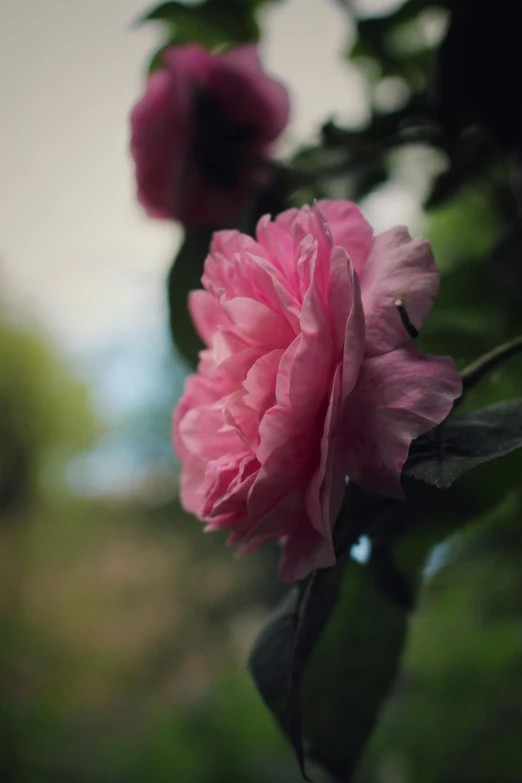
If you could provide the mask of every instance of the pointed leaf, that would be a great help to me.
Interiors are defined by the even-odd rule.
[[[187,232],[183,243],[174,261],[168,276],[168,297],[170,326],[173,339],[177,348],[192,367],[196,367],[199,351],[205,347],[193,324],[188,308],[188,295],[191,290],[201,288],[201,280],[204,262],[208,252],[211,235],[211,230],[196,230]]]
[[[339,557],[335,567],[315,572],[304,587],[292,591],[270,620],[254,646],[250,660],[250,667],[259,690],[294,745],[302,770],[305,756],[318,762],[339,781],[350,781],[362,750],[378,719],[379,711],[394,682],[406,636],[408,615],[415,604],[426,559],[432,548],[464,525],[489,503],[480,495],[474,502],[459,488],[443,492],[411,478],[406,478],[407,502],[395,501],[368,495],[351,484],[334,536]],[[351,546],[363,532],[368,538],[372,553],[366,565],[356,562],[350,555]]]
[[[479,411],[449,418],[441,425],[417,440],[413,445],[403,474],[439,488],[447,488],[473,468],[504,456],[522,447],[522,398],[490,406]]]
[[[237,0],[210,0],[197,4],[186,4],[177,0],[169,0],[150,10],[138,20],[138,24],[150,21],[159,21],[167,23],[170,33],[167,45],[176,45],[198,42],[209,48],[258,40],[260,33],[255,16],[256,4]]]

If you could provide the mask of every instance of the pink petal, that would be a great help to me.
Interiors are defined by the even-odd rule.
[[[299,328],[298,323],[300,306],[277,264],[277,260],[270,257],[270,252],[250,238],[233,231],[222,231],[214,234],[211,246],[211,251],[205,262],[205,269],[202,280],[204,287],[218,299],[232,299],[236,297],[245,297],[256,300],[282,315],[296,334]]]
[[[320,446],[320,463],[311,480],[306,495],[306,508],[312,525],[325,539],[330,540],[334,522],[330,507],[332,491],[331,481],[332,477],[333,444],[341,413],[341,390],[342,366],[338,365],[335,373]],[[343,481],[343,492],[345,486]]]
[[[233,458],[223,457],[207,465],[206,480],[212,476],[211,481],[207,481],[207,488],[205,494],[205,503],[202,514],[207,520],[223,517],[223,515],[232,514],[236,520],[238,515],[246,512],[246,504],[248,493],[256,475],[259,465],[249,452],[238,454]]]
[[[332,379],[334,357],[331,324],[327,308],[314,279],[305,296],[301,313],[300,322],[302,333],[298,339],[297,348],[289,372],[289,384],[288,395],[295,418],[310,425],[318,408],[328,397]]]
[[[249,298],[238,297],[223,302],[223,308],[231,321],[236,327],[240,335],[246,339],[251,340],[253,344],[263,345],[270,348],[285,347],[294,339],[294,333],[287,321],[278,314],[260,302]]]
[[[343,384],[345,396],[351,389],[357,376],[364,349],[365,333],[365,322],[358,279],[351,262],[345,250],[336,245],[332,250],[331,259],[331,267],[328,291],[328,308],[332,324],[334,339],[334,356],[342,351],[344,355],[344,376]]]
[[[261,416],[266,412],[267,408],[272,406],[275,402],[275,391],[277,376],[281,358],[284,352],[282,349],[276,349],[260,357],[251,367],[246,376],[243,386],[247,393],[244,398],[244,402],[253,409]]]
[[[251,124],[257,127],[263,145],[273,141],[282,133],[288,122],[290,111],[289,93],[282,83],[270,77],[264,72],[259,58],[258,49],[254,43],[232,48],[219,57],[219,67],[224,71],[223,84],[230,80],[230,74],[235,73],[244,85],[238,83],[238,91],[233,95],[229,89],[223,99],[227,98],[226,107],[230,116],[236,116],[245,124]]]
[[[343,351],[342,395],[343,402],[356,384],[364,354],[365,346],[365,319],[358,279],[354,270],[350,267],[352,300],[350,311],[346,321]]]
[[[320,200],[317,204],[317,208],[325,218],[331,232],[333,243],[344,248],[348,254],[358,275],[363,273],[366,260],[372,246],[373,236],[373,230],[362,214],[359,208],[351,202],[343,200]]]
[[[294,245],[294,255],[297,260],[297,271],[301,286],[302,296],[304,296],[310,285],[311,279],[313,278],[317,289],[326,301],[330,271],[332,247],[332,241],[329,229],[323,218],[318,210],[305,207],[299,211],[299,215],[292,225],[292,230]]]
[[[248,513],[253,518],[260,519],[270,512],[280,501],[296,487],[309,472],[310,453],[303,451],[303,436],[299,434],[274,447],[262,465],[250,492],[248,500]],[[304,510],[304,494],[301,501]]]
[[[180,425],[186,414],[191,410],[200,406],[213,404],[220,395],[219,383],[217,383],[213,380],[209,380],[197,374],[189,376],[186,381],[183,395],[174,413],[173,420],[173,432],[174,448],[176,453],[181,460],[185,459],[190,453],[180,435]]]
[[[325,568],[334,565],[336,561],[332,543],[325,539],[311,527],[289,535],[282,539],[283,545],[283,554],[279,571],[280,576],[284,581],[289,583],[306,578],[311,571],[318,568]]]
[[[138,200],[151,217],[162,219],[173,219],[175,195],[173,183],[178,178],[180,167],[180,158],[178,154],[171,154],[170,149],[187,151],[188,145],[188,130],[190,123],[190,95],[182,83],[179,90],[174,96],[172,90],[171,75],[165,70],[160,70],[150,76],[143,96],[133,109],[130,120],[131,128],[131,138],[130,147],[135,166]]]
[[[350,262],[342,248],[336,247],[333,252],[332,266],[333,270],[330,298],[330,310],[337,309],[343,314],[344,326],[344,334],[343,361],[338,366],[333,377],[332,388],[321,443],[321,457],[319,466],[311,481],[307,495],[307,506],[310,519],[315,529],[329,540],[344,495],[346,474],[344,466],[338,457],[339,421],[344,400],[351,393],[359,375],[364,349],[364,316],[357,277]],[[345,302],[337,301],[338,291],[344,292]]]
[[[366,320],[367,355],[376,355],[388,351],[410,340],[394,303],[401,298],[412,323],[418,330],[422,327],[434,303],[438,290],[440,274],[435,265],[430,245],[425,239],[411,239],[406,227],[396,227],[375,237],[374,243],[360,278],[363,304]]]
[[[405,347],[363,361],[360,374],[354,391],[347,399],[340,427],[343,442],[341,447],[345,473],[358,485],[367,491],[402,498],[403,492],[400,483],[400,474],[407,457],[411,441],[441,422],[449,415],[455,400],[461,395],[462,382],[451,358],[425,356],[410,344]]]
[[[292,530],[296,530],[303,525],[303,516],[305,512],[303,500],[303,485],[293,487],[284,494],[280,498],[248,531],[238,531],[233,540],[237,543],[242,543],[243,547],[248,546],[249,551],[253,551],[253,543],[260,540],[264,541],[268,538],[278,538]]]
[[[262,418],[259,427],[259,444],[255,455],[262,465],[268,461],[274,452],[276,454],[279,448],[299,437],[299,427],[293,414],[291,407],[278,404],[268,409]]]
[[[248,346],[239,348],[234,354],[230,352],[224,355],[224,348],[218,345],[218,349],[213,357],[214,362],[213,369],[215,375],[222,380],[222,387],[225,393],[241,388],[244,379],[253,365],[260,357],[264,355],[264,348],[257,346],[252,347]],[[213,342],[213,346],[220,343],[220,337],[224,340],[227,336],[227,333],[223,331],[216,334]]]
[[[268,214],[259,219],[256,230],[257,241],[262,247],[264,252],[274,265],[280,269],[284,276],[293,279],[293,270],[291,261],[293,257],[293,250],[292,227],[298,213],[295,208],[279,215],[273,222]]]
[[[244,397],[245,397],[243,389],[240,389],[228,396],[223,404],[223,412],[225,423],[234,429],[246,448],[255,453],[259,443],[258,422],[258,417],[256,413],[252,408],[245,404]]]
[[[300,210],[296,208],[291,208],[282,212],[277,215],[274,221],[275,225],[279,227],[292,236],[292,229],[294,224],[300,213]]]
[[[216,459],[226,453],[232,454],[243,451],[244,446],[233,427],[226,423],[223,414],[225,403],[220,401],[211,405],[205,405],[188,410],[178,424],[178,437],[186,450],[190,453],[204,460]]]
[[[213,335],[211,357],[215,365],[224,370],[226,362],[228,367],[235,365],[238,357],[248,355],[257,355],[256,348],[243,336],[237,333],[238,330],[232,329],[220,329]],[[248,353],[250,348],[250,354]]]
[[[322,428],[322,421],[318,421],[321,409],[329,397],[333,363],[331,329],[325,305],[315,283],[311,284],[306,295],[301,314],[301,333],[290,345],[281,358],[276,386],[276,395],[277,405],[267,411],[260,424],[260,442],[257,457],[263,463],[272,451],[289,439],[294,437],[301,431],[307,434],[311,443],[317,435],[317,427]]]
[[[218,328],[225,325],[230,325],[230,321],[219,301],[207,291],[201,290],[194,290],[189,293],[188,304],[189,312],[200,335],[207,346],[211,346],[212,342],[213,336]]]
[[[205,83],[208,79],[213,67],[213,58],[211,54],[198,44],[188,44],[180,46],[173,46],[166,50],[163,55],[163,60],[172,77],[175,80],[177,89],[183,84],[191,85],[195,80],[201,84]]]
[[[230,258],[237,253],[241,254],[246,251],[260,254],[260,248],[253,238],[236,230],[222,230],[214,233],[210,245],[210,254],[218,254],[226,258]],[[218,275],[220,272],[220,264],[218,264],[217,269]]]
[[[203,509],[205,502],[205,486],[204,482],[206,463],[198,457],[187,453],[183,460],[180,482],[180,497],[183,508],[201,518]]]

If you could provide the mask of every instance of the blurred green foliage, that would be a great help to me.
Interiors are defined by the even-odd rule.
[[[92,445],[96,432],[86,385],[72,376],[64,361],[55,354],[33,330],[15,324],[12,319],[0,314],[0,407],[2,414],[0,421],[0,513],[36,498],[41,491],[58,492],[63,481],[63,471],[70,457],[81,449]]]
[[[275,723],[260,702],[242,664],[268,606],[282,591],[272,573],[269,584],[264,581],[267,570],[275,571],[277,553],[269,550],[257,559],[234,561],[222,537],[203,536],[199,525],[181,510],[174,493],[162,491],[163,476],[151,477],[130,493],[118,491],[105,499],[79,499],[68,489],[65,473],[71,457],[92,446],[98,432],[85,385],[35,330],[6,316],[0,328],[2,423],[0,542],[0,780],[21,782],[108,781],[243,781],[300,780],[293,759]],[[151,422],[171,400],[160,398],[158,411],[147,412]],[[170,436],[165,429],[159,452]]]
[[[163,51],[173,45],[198,43],[209,49],[258,41],[261,33],[257,18],[259,7],[279,0],[205,0],[200,3],[189,3],[170,0],[151,9],[139,19],[139,23],[160,21],[164,25],[165,41],[153,55],[149,63],[149,73],[161,67]]]
[[[522,671],[519,654],[522,637],[520,492],[517,487],[504,501],[461,537],[438,572],[426,583],[419,608],[413,621],[401,674],[383,711],[376,732],[370,742],[355,780],[359,783],[395,781],[445,781],[514,783],[520,779],[522,757],[519,740],[522,727]]]

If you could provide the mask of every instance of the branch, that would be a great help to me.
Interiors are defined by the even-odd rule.
[[[500,364],[505,360],[522,351],[522,335],[510,341],[499,346],[486,354],[468,366],[461,372],[461,376],[463,383],[463,390],[466,391],[477,383],[481,378],[485,374]]]

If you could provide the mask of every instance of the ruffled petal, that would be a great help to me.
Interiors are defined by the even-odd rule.
[[[188,302],[188,308],[197,330],[203,340],[207,346],[211,346],[214,335],[218,329],[224,326],[230,326],[230,320],[220,303],[217,299],[208,292],[204,290],[194,290],[189,293]]]
[[[332,237],[333,243],[344,248],[348,254],[358,275],[362,276],[365,264],[373,242],[373,229],[363,216],[361,211],[354,203],[343,200],[319,200],[316,207],[324,217],[329,227]]]
[[[394,351],[364,360],[354,391],[346,400],[340,427],[343,443],[339,445],[343,456],[345,474],[358,485],[369,492],[401,498],[403,494],[400,477],[412,440],[443,421],[451,411],[455,400],[461,395],[462,382],[451,358],[425,356],[411,344]]]
[[[264,72],[259,57],[258,48],[254,43],[232,48],[219,57],[214,83],[219,91],[220,76],[222,72],[223,85],[229,83],[231,74],[238,76],[238,89],[234,94],[228,88],[223,97],[227,112],[232,117],[236,117],[242,124],[255,126],[259,143],[265,145],[275,140],[285,128],[289,120],[290,108],[289,93],[282,83],[270,77]]]
[[[386,352],[410,340],[396,306],[396,301],[401,300],[412,324],[420,331],[433,305],[438,291],[440,274],[434,262],[430,244],[424,239],[411,239],[406,227],[397,227],[376,236],[360,279],[362,298],[366,321],[366,354],[370,356]]]
[[[306,578],[313,569],[326,568],[335,564],[336,560],[333,544],[325,539],[310,526],[293,534],[287,536],[282,539],[283,551],[279,572],[281,579],[289,583]]]

